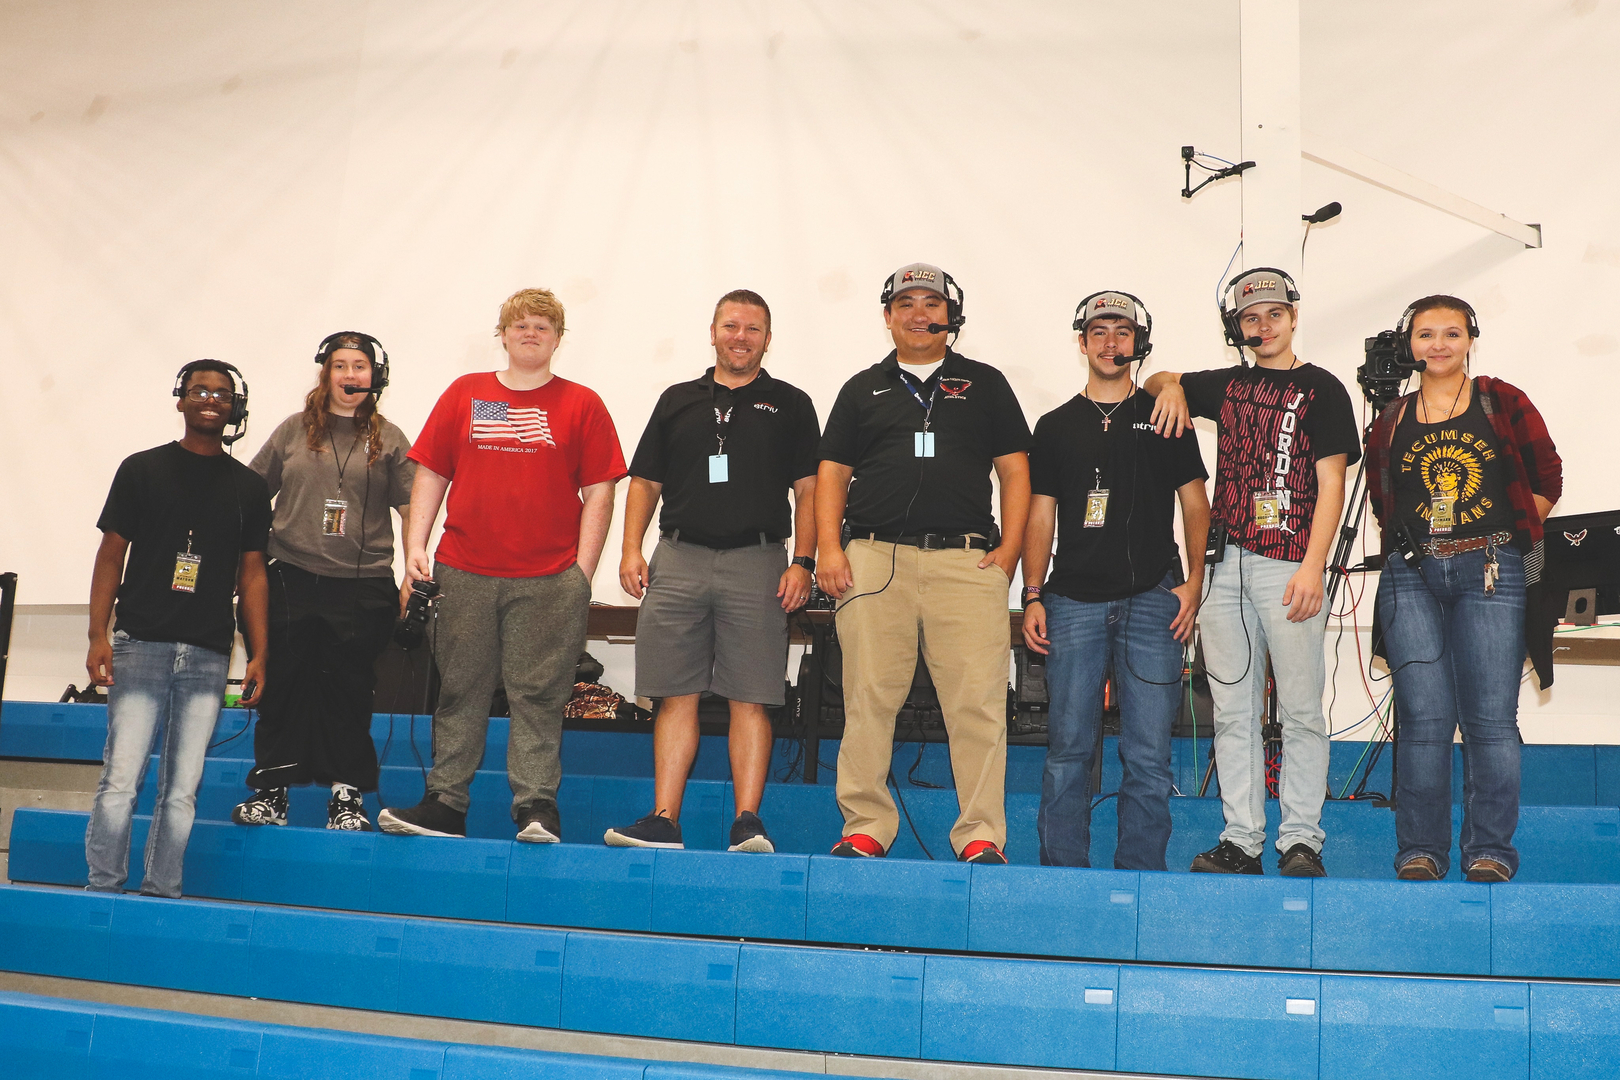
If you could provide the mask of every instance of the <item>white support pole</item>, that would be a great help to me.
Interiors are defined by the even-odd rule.
[[[1306,159],[1334,169],[1483,227],[1520,242],[1527,248],[1542,248],[1541,225],[1521,223],[1354,150],[1313,134],[1302,140],[1302,156]]]
[[[1299,0],[1239,0],[1242,139],[1242,159],[1255,161],[1255,167],[1242,174],[1243,267],[1275,266],[1298,278],[1301,240],[1300,27]]]

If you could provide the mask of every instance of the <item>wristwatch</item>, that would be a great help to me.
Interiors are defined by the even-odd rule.
[[[816,562],[814,558],[807,556],[796,556],[791,561],[791,565],[802,567],[814,575],[816,566]]]
[[[1026,606],[1032,602],[1042,602],[1043,589],[1039,586],[1025,586],[1023,592],[1023,602]]]

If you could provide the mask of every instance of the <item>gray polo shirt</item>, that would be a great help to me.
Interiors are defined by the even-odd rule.
[[[264,478],[275,504],[268,554],[316,575],[335,577],[392,577],[394,533],[390,508],[408,504],[417,465],[406,458],[412,444],[398,427],[384,419],[381,425],[382,451],[368,468],[366,450],[355,418],[328,416],[329,437],[320,452],[310,450],[301,412],[283,420],[252,460],[250,467]],[[345,503],[342,536],[329,531],[328,501]]]

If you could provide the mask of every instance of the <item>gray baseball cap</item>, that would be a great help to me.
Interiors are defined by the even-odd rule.
[[[1141,316],[1136,302],[1124,294],[1112,291],[1105,291],[1088,298],[1082,312],[1078,313],[1076,329],[1084,330],[1085,326],[1094,319],[1102,317],[1115,317],[1122,318],[1139,327],[1141,326]]]
[[[1240,313],[1248,307],[1259,303],[1274,302],[1292,306],[1300,300],[1297,288],[1287,274],[1273,268],[1263,267],[1246,272],[1233,279],[1228,288],[1228,310],[1234,314]]]
[[[892,297],[910,289],[919,288],[934,292],[947,300],[951,299],[946,290],[946,275],[941,269],[934,265],[918,262],[901,267],[891,275],[886,284],[881,301],[886,304]]]

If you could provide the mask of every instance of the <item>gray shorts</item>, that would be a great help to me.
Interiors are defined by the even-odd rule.
[[[661,539],[649,563],[649,584],[638,614],[635,657],[637,696],[651,698],[682,696],[709,691],[728,700],[769,705],[783,705],[788,643],[787,617],[775,592],[789,561],[783,544],[766,544],[721,551],[691,543]]]

